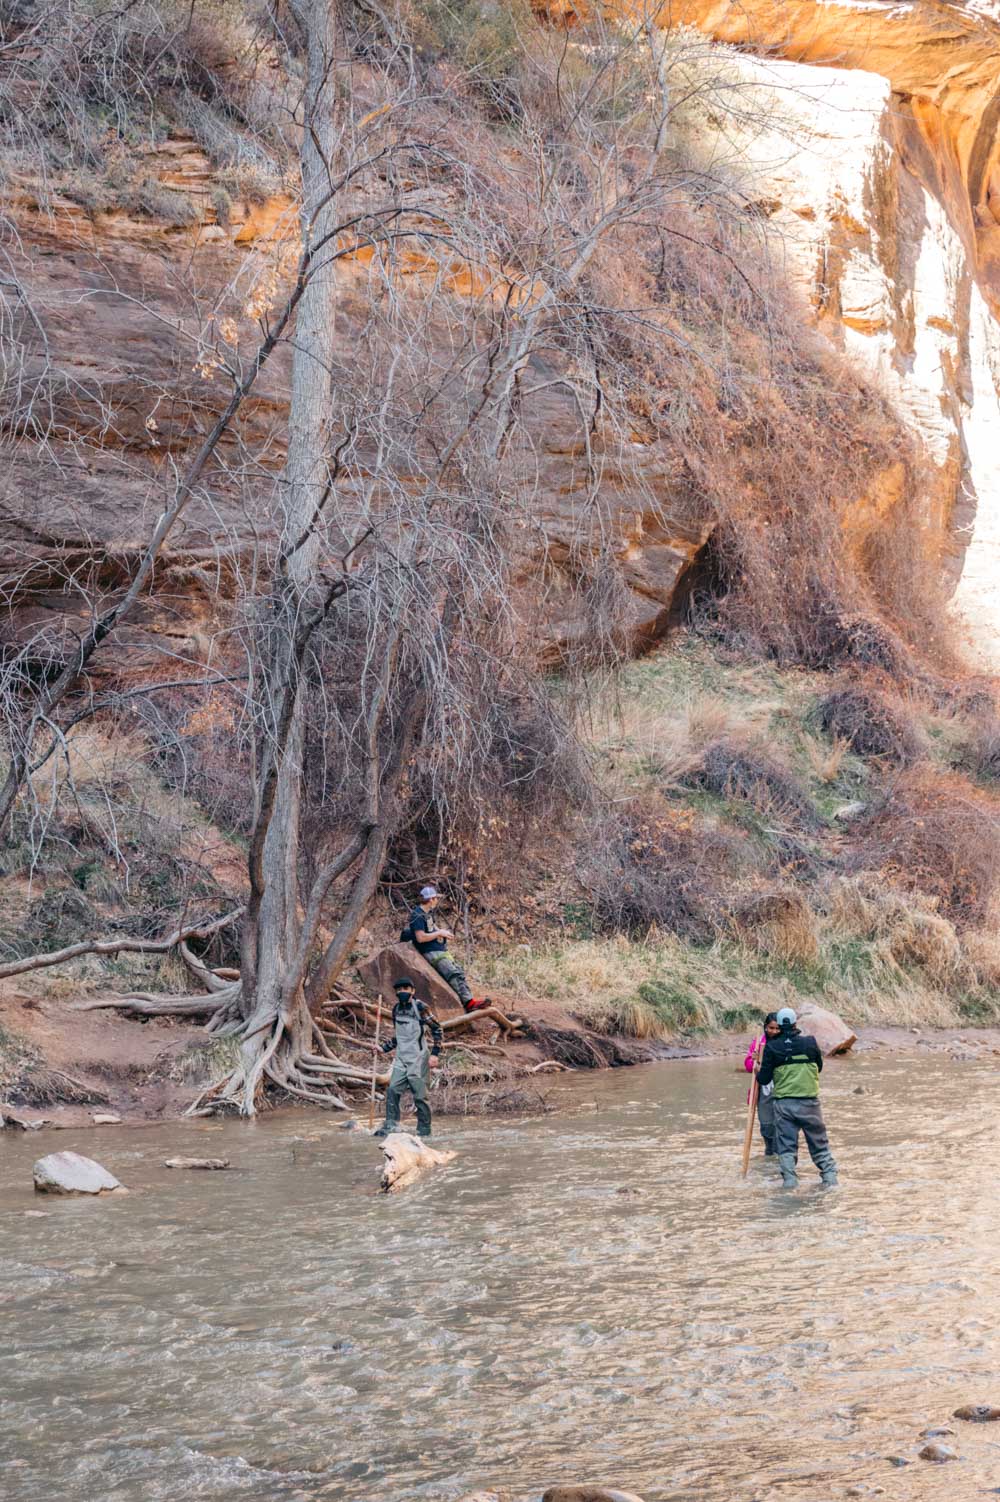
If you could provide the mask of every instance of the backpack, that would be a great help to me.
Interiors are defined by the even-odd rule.
[[[422,909],[417,905],[410,913],[407,923],[401,931],[399,938],[399,942],[410,942],[414,944],[415,940],[412,925],[418,913],[422,913]]]

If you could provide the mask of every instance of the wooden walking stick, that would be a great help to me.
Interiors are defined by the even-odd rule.
[[[373,1129],[374,1125],[375,1094],[378,1059],[378,1050],[380,1031],[382,1000],[381,991],[378,998],[375,1035],[375,1051],[373,1057],[373,1066],[370,1099],[369,1130]]]
[[[759,1094],[759,1086],[756,1071],[762,1057],[763,1038],[758,1042],[754,1055],[754,1068],[748,1103],[747,1119],[743,1147],[741,1177],[747,1177],[752,1145],[754,1124]]]

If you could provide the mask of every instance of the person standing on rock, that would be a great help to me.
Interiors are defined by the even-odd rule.
[[[373,1135],[382,1138],[399,1129],[401,1097],[408,1088],[412,1092],[417,1118],[417,1136],[424,1138],[431,1136],[431,1112],[428,1100],[430,1071],[438,1067],[443,1035],[441,1027],[426,1003],[416,997],[414,982],[408,977],[401,977],[394,985],[397,999],[392,1013],[392,1034],[380,1048],[385,1053],[396,1052],[387,1090],[385,1122]],[[427,1031],[431,1037],[430,1049],[427,1044]]]
[[[757,1114],[761,1137],[764,1143],[766,1158],[777,1155],[774,1139],[774,1107],[773,1092],[774,1088],[773,1083],[759,1088],[757,1107]],[[745,1069],[752,1074],[760,1057],[760,1052],[769,1040],[780,1036],[781,1030],[777,1022],[777,1013],[771,1012],[765,1017],[763,1034],[752,1041],[745,1062]]]
[[[802,1034],[796,1026],[796,1013],[790,1008],[783,1008],[775,1015],[780,1035],[767,1041],[757,1076],[761,1090],[773,1084],[774,1136],[783,1185],[787,1188],[798,1187],[797,1163],[799,1131],[803,1133],[811,1158],[820,1172],[823,1184],[829,1188],[837,1185],[837,1172],[819,1102],[819,1075],[823,1067],[822,1054],[814,1037]]]
[[[411,911],[407,924],[401,934],[401,940],[411,942],[422,957],[433,966],[458,997],[467,1013],[492,1005],[488,998],[474,1000],[463,969],[448,950],[447,941],[454,936],[449,929],[432,924],[431,916],[440,899],[438,891],[431,884],[421,889],[419,902]]]

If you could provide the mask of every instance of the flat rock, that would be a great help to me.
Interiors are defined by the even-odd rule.
[[[836,1013],[807,1002],[798,1013],[798,1025],[803,1033],[814,1035],[823,1055],[830,1056],[847,1052],[857,1040],[857,1035]]]
[[[867,810],[864,802],[855,800],[842,804],[833,810],[832,818],[839,822],[848,822],[861,816]]]
[[[548,1489],[543,1495],[542,1502],[643,1502],[636,1495],[612,1488],[591,1484],[559,1486]]]
[[[930,1442],[919,1453],[919,1458],[934,1463],[944,1463],[950,1461],[957,1461],[959,1457],[956,1451],[947,1445],[937,1442]]]
[[[91,1159],[69,1151],[48,1154],[36,1162],[33,1169],[34,1185],[36,1192],[54,1194],[99,1194],[125,1190],[124,1186],[103,1166]]]
[[[164,1161],[164,1166],[173,1169],[211,1170],[225,1170],[231,1166],[229,1158],[175,1157]]]
[[[438,1016],[461,1011],[461,1004],[456,994],[426,960],[409,943],[398,943],[385,947],[357,966],[358,974],[373,995],[381,994],[383,1002],[383,1026],[387,1025],[388,1015],[395,1000],[393,989],[394,983],[406,975],[414,981],[418,997],[426,1002]]]
[[[987,1423],[1000,1421],[1000,1407],[995,1407],[983,1404],[965,1405],[954,1411],[953,1417],[966,1422],[977,1423]]]
[[[430,1147],[421,1139],[406,1133],[393,1133],[384,1139],[382,1147],[383,1157],[383,1167],[380,1187],[383,1192],[396,1192],[407,1187],[433,1168],[452,1162],[456,1155],[454,1151],[440,1151]]]
[[[121,1124],[122,1120],[121,1116],[113,1113],[92,1113],[91,1118],[92,1122],[96,1125],[100,1125]]]

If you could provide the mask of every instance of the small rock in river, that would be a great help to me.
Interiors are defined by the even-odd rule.
[[[953,1417],[967,1422],[977,1423],[1000,1422],[1000,1408],[982,1404],[969,1404],[954,1411]]]
[[[919,1453],[919,1457],[927,1462],[942,1463],[950,1461],[957,1461],[959,1457],[956,1451],[948,1446],[937,1442],[933,1442],[926,1445]]]
[[[900,1468],[907,1466],[912,1463],[908,1458],[898,1455],[891,1455],[887,1457],[888,1463],[895,1467]]]
[[[642,1502],[634,1494],[599,1485],[589,1484],[572,1485],[551,1487],[543,1493],[542,1502]]]
[[[927,1439],[936,1439],[948,1437],[953,1437],[955,1433],[953,1429],[946,1427],[930,1427],[921,1432],[921,1437]]]
[[[35,1163],[33,1170],[35,1192],[55,1194],[99,1194],[118,1191],[125,1192],[124,1187],[113,1175],[97,1162],[76,1153],[66,1151],[47,1155]]]
[[[173,1169],[224,1170],[231,1166],[229,1159],[221,1158],[176,1157],[164,1161],[164,1166]]]

